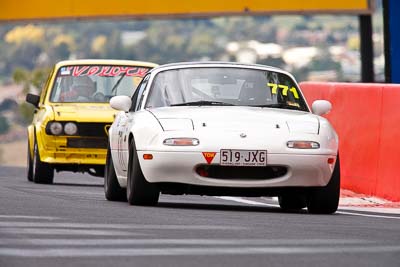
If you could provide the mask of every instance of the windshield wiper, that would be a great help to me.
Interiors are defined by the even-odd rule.
[[[278,108],[286,109],[299,110],[303,110],[300,107],[294,106],[288,104],[282,103],[275,103],[273,104],[259,105],[255,105],[255,107],[261,107]]]
[[[175,104],[169,105],[172,106],[234,106],[234,104],[227,103],[218,101],[212,101],[200,100],[202,101],[187,102]]]
[[[114,85],[111,90],[111,93],[114,93],[114,90],[115,92],[117,88],[124,77],[125,77],[126,73],[123,73],[119,79]]]

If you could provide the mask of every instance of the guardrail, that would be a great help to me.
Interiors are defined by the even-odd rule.
[[[309,105],[316,99],[322,99],[329,100],[333,107],[331,112],[324,117],[329,119],[339,135],[342,179],[341,186],[342,188],[395,201],[400,201],[400,84],[335,83],[309,82],[299,83]]]

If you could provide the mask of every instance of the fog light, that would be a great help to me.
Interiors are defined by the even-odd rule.
[[[52,122],[50,125],[49,130],[50,128],[50,133],[54,135],[60,135],[62,132],[63,128],[61,123],[59,122]]]
[[[74,135],[76,134],[78,129],[77,130],[77,126],[76,124],[72,122],[69,122],[65,124],[64,128],[64,132],[68,135]]]
[[[200,166],[201,167],[196,168],[196,170],[197,174],[203,177],[209,177],[209,175],[208,171],[204,169],[204,168]]]
[[[320,148],[320,144],[316,142],[312,141],[289,141],[287,142],[287,146],[288,148],[303,149],[316,149]]]
[[[165,139],[163,142],[164,145],[173,146],[195,146],[199,145],[199,140],[195,138],[167,138],[169,139]]]

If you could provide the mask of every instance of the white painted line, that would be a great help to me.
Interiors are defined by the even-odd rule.
[[[217,198],[225,200],[227,200],[241,203],[253,205],[258,205],[272,207],[279,207],[279,205],[265,203],[263,202],[254,201],[245,199],[238,197],[231,197],[225,196],[221,196],[219,197],[215,197]]]
[[[91,229],[97,228],[104,229],[129,229],[152,230],[211,230],[209,229],[216,230],[237,230],[248,229],[245,227],[237,226],[215,225],[153,225],[149,224],[145,225],[137,224],[110,224],[88,223],[62,223],[56,222],[52,223],[48,222],[24,222],[4,221],[0,223],[0,227],[5,227],[18,228],[28,227],[35,228],[65,228],[72,229],[76,228]],[[0,232],[2,229],[0,228]]]
[[[364,197],[360,198],[354,197],[342,197],[341,199],[340,197],[339,204],[342,205],[383,205],[393,203],[389,201],[388,201],[373,197]]]
[[[343,209],[350,210],[355,211],[353,210],[368,211],[377,213],[381,213],[379,208],[375,208],[374,210],[370,209],[368,210],[356,207],[339,207],[339,209],[336,213],[342,214],[353,215],[368,217],[382,218],[395,219],[400,219],[400,216],[398,217],[393,216],[379,215],[360,213],[348,212],[342,211]],[[272,204],[249,200],[238,197],[227,197],[223,196],[225,197],[217,197],[217,198],[225,200],[233,201],[242,203],[246,204],[262,206],[276,207],[280,207],[279,204]],[[392,213],[397,213],[399,209],[394,209],[393,208]],[[390,213],[390,209],[385,209],[382,213],[386,212]]]
[[[101,230],[79,229],[53,229],[45,228],[47,229],[39,228],[5,228],[0,230],[0,233],[15,234],[38,235],[57,235],[80,236],[84,235],[91,236],[116,236],[137,235],[134,233],[123,231],[111,231],[109,230],[105,231]]]
[[[360,216],[365,217],[381,218],[392,219],[396,219],[400,220],[400,216],[398,217],[393,216],[377,215],[371,214],[359,213],[351,212],[337,211],[336,213],[348,215]]]
[[[285,245],[289,246],[304,245],[364,245],[369,244],[373,245],[377,242],[366,240],[348,239],[350,240],[342,239],[264,239],[96,239],[45,239],[41,238],[17,239],[8,238],[6,239],[0,239],[0,244],[3,245],[13,246],[17,245],[62,246],[89,246],[134,245],[184,245],[199,245],[197,246],[206,245],[248,245],[252,246],[263,245]]]
[[[375,197],[362,197],[364,198],[360,198],[371,203],[378,204],[385,204],[392,203],[391,201],[387,201],[387,200]]]
[[[206,248],[202,247],[178,248],[83,248],[44,249],[2,248],[0,251],[0,256],[27,257],[43,258],[54,257],[98,257],[121,256],[169,256],[192,255],[252,255],[256,254],[275,255],[311,254],[352,253],[395,253],[400,252],[400,245],[385,245],[363,246],[337,246],[333,247],[313,246],[274,246],[260,247],[210,247]]]
[[[80,190],[82,191],[75,191],[59,190],[55,190],[49,191],[48,189],[44,189],[28,188],[29,192],[33,192],[37,193],[40,192],[51,193],[47,196],[51,196],[60,194],[69,196],[74,195],[78,195],[82,196],[89,195],[93,195],[104,196],[104,193],[102,192],[91,192]]]
[[[392,208],[374,207],[369,207],[351,206],[339,206],[339,209],[342,210],[354,211],[369,212],[384,214],[399,214],[400,216],[400,208]]]
[[[18,215],[0,215],[0,218],[13,219],[30,219],[47,220],[56,220],[61,219],[56,217],[42,216],[36,216]]]

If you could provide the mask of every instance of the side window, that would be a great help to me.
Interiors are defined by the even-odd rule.
[[[141,101],[144,90],[145,89],[149,79],[150,75],[146,75],[140,84],[139,84],[132,97],[132,105],[130,111],[137,111],[139,107],[139,104]]]
[[[50,91],[50,89],[48,88],[50,84],[50,81],[52,77],[55,70],[54,71],[54,67],[50,72],[44,85],[42,88],[40,95],[40,103],[43,103],[46,96]]]
[[[147,81],[146,79],[145,84],[143,88],[144,89],[140,91],[139,94],[137,103],[135,111],[136,110],[138,110],[142,104],[146,90],[145,89],[148,82],[147,83],[148,79]]]

